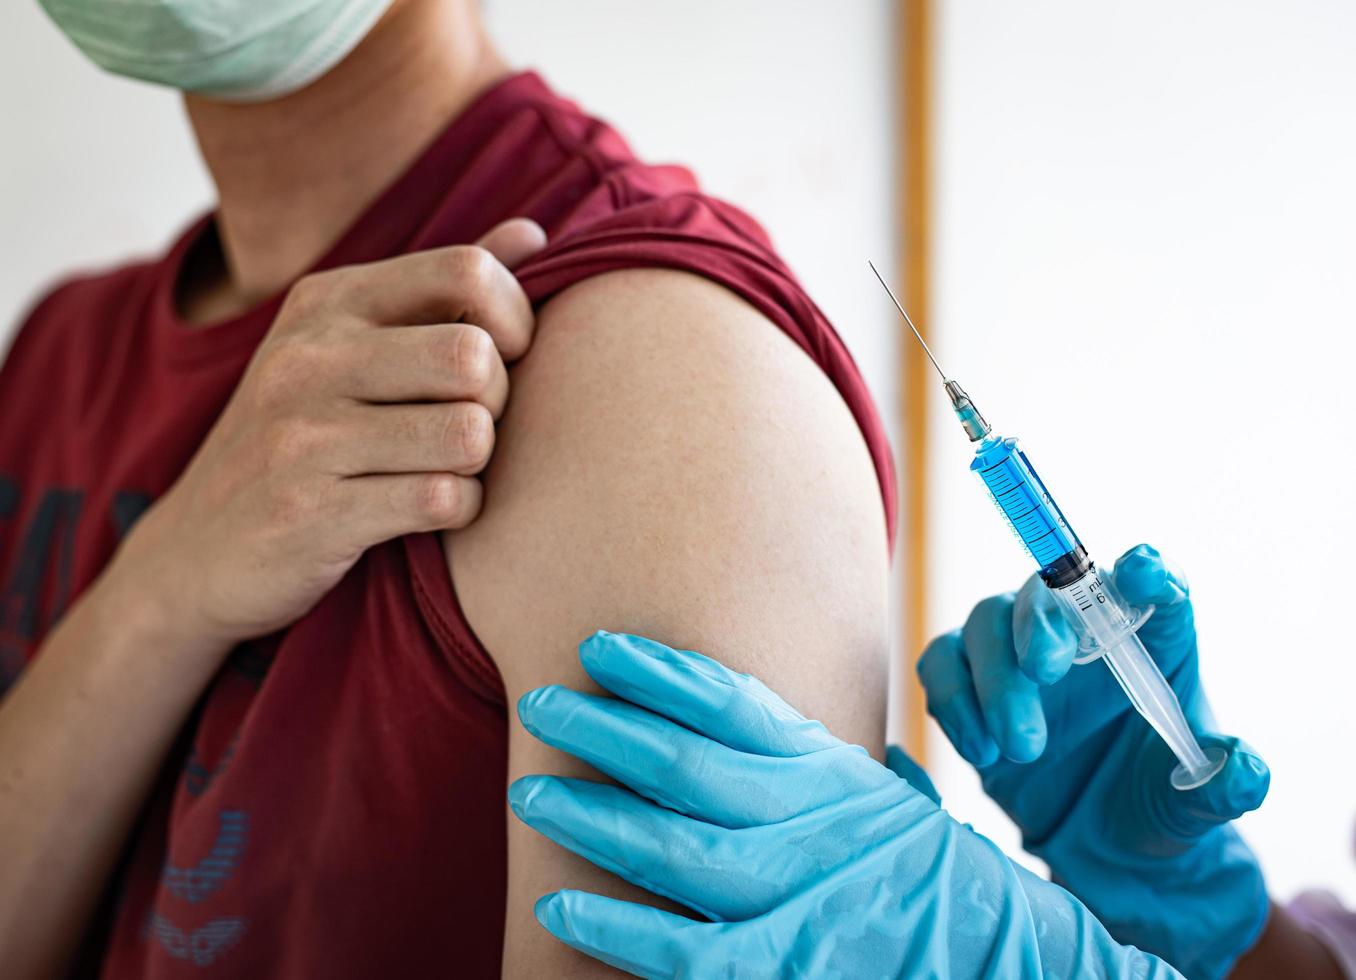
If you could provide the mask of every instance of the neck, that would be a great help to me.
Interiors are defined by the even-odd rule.
[[[286,287],[321,258],[342,233],[467,104],[508,70],[482,30],[476,0],[396,0],[388,14],[344,61],[307,88],[280,99],[260,104],[229,104],[188,96],[185,103],[201,152],[217,188],[219,255],[201,260],[211,268],[193,269],[182,297],[185,315],[192,320],[214,319],[237,312]]]

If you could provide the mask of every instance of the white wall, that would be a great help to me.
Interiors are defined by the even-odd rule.
[[[1021,4],[970,1],[940,5],[937,290],[933,328],[942,363],[959,377],[997,428],[1024,438],[1036,466],[1091,550],[1105,562],[1141,539],[1156,543],[1189,572],[1198,609],[1204,678],[1222,724],[1259,747],[1274,771],[1270,798],[1242,827],[1261,854],[1276,895],[1322,883],[1356,903],[1352,840],[1356,785],[1349,753],[1356,740],[1356,646],[1344,623],[1356,530],[1350,437],[1356,250],[1356,58],[1356,7],[1321,0],[1111,4],[1058,0]],[[969,451],[938,395],[935,437],[937,625],[959,623],[977,595],[1013,588],[1029,573],[1026,561],[965,469]],[[947,802],[1007,846],[1017,838],[979,797],[974,776],[948,751],[940,768]]]
[[[0,351],[23,312],[54,279],[72,270],[94,267],[157,251],[210,200],[209,186],[175,94],[103,74],[83,58],[46,17],[35,0],[21,0],[7,8],[0,36]]]

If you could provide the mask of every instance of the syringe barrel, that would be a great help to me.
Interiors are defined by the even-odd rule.
[[[1181,764],[1172,775],[1172,784],[1181,790],[1205,783],[1224,763],[1224,751],[1212,748],[1208,754],[1200,748],[1171,689],[1137,635],[1137,630],[1153,609],[1138,610],[1118,596],[1108,576],[1104,579],[1015,439],[989,435],[980,442],[971,465],[1015,535],[1039,565],[1041,578],[1054,594],[1061,612],[1074,629],[1079,641],[1077,663],[1103,658],[1136,709],[1170,745]]]
[[[1046,580],[1059,571],[1081,573],[1086,562],[1086,550],[1014,438],[991,436],[980,443],[970,467],[977,475],[1014,533],[1040,567]],[[1076,556],[1075,568],[1067,569],[1067,556]]]

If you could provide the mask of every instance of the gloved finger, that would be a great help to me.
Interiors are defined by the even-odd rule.
[[[925,692],[927,709],[940,726],[953,746],[966,761],[977,768],[984,768],[996,762],[1000,754],[998,746],[990,734],[983,718],[959,631],[953,631],[932,640],[918,661],[917,674]]]
[[[1013,611],[1013,633],[1018,665],[1024,674],[1039,685],[1048,686],[1063,678],[1073,663],[1077,650],[1077,639],[1072,628],[1061,614],[1049,588],[1037,575],[1032,575],[1017,594]]]
[[[615,968],[652,980],[702,975],[693,971],[693,961],[708,956],[723,926],[693,920],[651,907],[579,891],[565,890],[543,896],[536,904],[534,912],[538,922],[560,941]]]
[[[1191,609],[1189,587],[1186,577],[1176,565],[1165,559],[1157,549],[1147,544],[1140,544],[1124,553],[1115,563],[1112,578],[1115,588],[1130,605],[1142,608],[1153,604],[1156,611],[1144,627],[1160,631],[1167,629],[1177,630],[1191,625]]]
[[[969,661],[978,701],[988,729],[1005,757],[1017,762],[1030,762],[1041,754],[1046,744],[1047,730],[1038,687],[1021,669],[1017,662],[1013,628],[1015,596],[1010,593],[983,600],[974,607],[962,630],[962,643]]]
[[[582,666],[597,683],[620,697],[666,717],[690,729],[740,751],[773,756],[796,756],[843,744],[819,722],[807,719],[754,677],[733,671],[707,656],[690,651],[677,650],[645,637],[599,631],[584,641],[578,649]]]
[[[775,904],[776,898],[728,848],[728,832],[657,805],[623,788],[576,779],[537,775],[519,778],[509,787],[510,808],[520,820],[561,846],[612,873],[655,894],[672,899],[714,920],[753,917]],[[741,887],[729,887],[737,880]]]
[[[1225,749],[1229,755],[1224,767],[1203,785],[1187,791],[1178,791],[1170,788],[1165,791],[1165,824],[1168,830],[1185,841],[1193,841],[1218,825],[1229,822],[1261,805],[1269,788],[1270,776],[1269,767],[1256,751],[1238,738],[1206,735],[1199,739],[1204,747],[1216,746]]]
[[[901,747],[892,744],[887,746],[885,763],[888,768],[918,791],[940,806],[941,797],[927,773]]]
[[[647,798],[685,814],[726,827],[744,827],[775,823],[840,798],[846,792],[861,792],[878,786],[885,771],[862,748],[844,743],[809,755],[781,758],[744,753],[695,733],[653,712],[621,700],[587,695],[557,685],[529,691],[518,702],[519,717],[529,732],[546,743],[571,754]]]

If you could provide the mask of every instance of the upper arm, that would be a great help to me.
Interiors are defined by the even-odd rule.
[[[510,403],[486,480],[486,505],[476,524],[448,536],[450,565],[467,618],[503,674],[510,707],[510,779],[535,771],[602,777],[525,734],[512,707],[525,691],[550,682],[596,691],[581,670],[574,648],[596,628],[644,634],[674,646],[700,650],[737,669],[755,674],[808,716],[821,719],[836,735],[882,754],[886,692],[888,554],[882,505],[871,461],[855,421],[828,380],[798,347],[750,306],[715,284],[683,273],[643,269],[609,274],[578,284],[543,309],[533,350],[514,368]],[[635,896],[623,883],[557,847],[510,818],[505,973],[562,976],[611,971],[555,942],[531,917],[537,897],[562,886]]]

